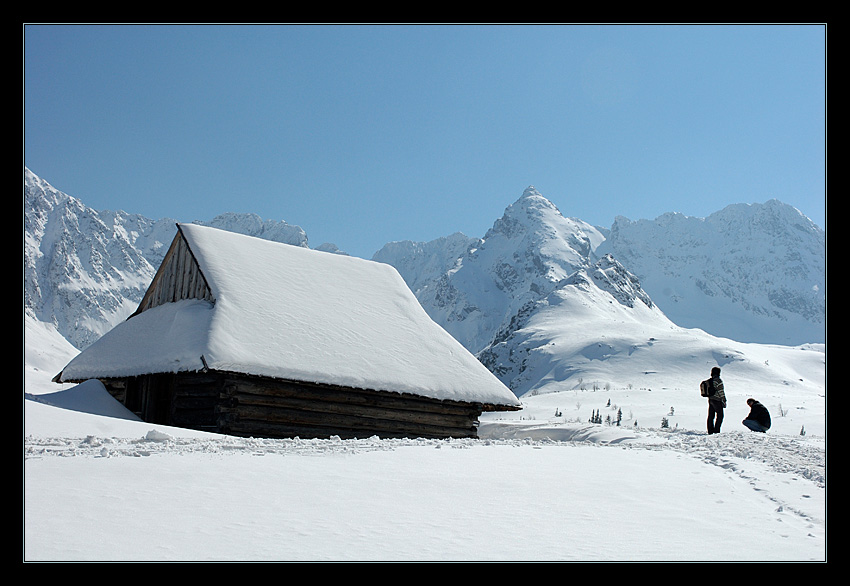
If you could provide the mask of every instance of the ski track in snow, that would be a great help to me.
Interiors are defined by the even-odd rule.
[[[825,489],[825,439],[818,437],[795,437],[745,432],[726,432],[713,436],[686,430],[641,429],[629,432],[630,437],[598,440],[559,441],[527,438],[509,439],[384,439],[376,437],[350,440],[332,439],[274,439],[230,437],[206,439],[173,437],[164,433],[152,430],[143,438],[135,439],[88,436],[84,438],[48,438],[29,436],[25,438],[25,459],[57,457],[148,457],[160,455],[182,455],[317,456],[395,450],[412,446],[430,446],[436,449],[474,449],[480,446],[530,446],[543,449],[567,449],[572,446],[596,446],[601,449],[670,450],[682,453],[742,478],[776,504],[778,511],[785,511],[816,522],[822,522],[784,501],[774,488],[790,477],[810,482],[813,490]],[[546,431],[538,428],[533,430],[538,437]]]

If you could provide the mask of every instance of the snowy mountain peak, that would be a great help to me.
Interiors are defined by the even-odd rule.
[[[825,232],[795,208],[775,199],[762,204],[733,204],[704,218],[691,217],[678,213],[665,213],[654,220],[631,221],[620,216],[616,219],[608,236],[598,250],[599,254],[610,253],[639,277],[643,286],[676,324],[686,327],[699,327],[711,333],[740,341],[797,344],[825,341],[826,299]]]
[[[531,185],[502,215],[479,241],[466,240],[454,249],[454,258],[443,257],[439,265],[430,260],[427,279],[413,267],[418,264],[415,259],[421,247],[407,246],[407,257],[395,246],[396,255],[380,254],[375,258],[394,264],[432,317],[474,353],[490,344],[495,333],[507,327],[521,309],[540,300],[552,292],[569,276],[594,264],[596,243],[603,239],[600,233],[585,223],[564,217],[554,205]],[[433,271],[435,265],[445,269],[438,274]],[[426,248],[433,251],[438,243],[430,243]]]
[[[557,207],[549,200],[545,197],[532,185],[529,185],[524,191],[521,197],[514,203],[528,208],[549,209],[558,212]]]
[[[521,197],[514,203],[521,203],[525,202],[531,204],[537,204],[544,207],[548,207],[553,209],[557,209],[554,204],[540,193],[533,185],[529,185],[524,191]]]
[[[539,230],[546,225],[556,224],[564,219],[557,207],[537,191],[533,186],[529,186],[518,200],[506,208],[502,217],[496,221],[484,238],[486,240],[496,235],[501,235],[508,238],[520,237],[525,234]]]

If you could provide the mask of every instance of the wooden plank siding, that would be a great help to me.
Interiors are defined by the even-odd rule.
[[[397,393],[321,385],[231,373],[208,371],[150,375],[102,381],[110,394],[147,422],[245,437],[286,438],[327,438],[336,436],[346,439],[376,436],[388,438],[414,437],[437,438],[477,438],[478,417],[488,406],[472,403],[444,401]]]
[[[153,280],[134,315],[156,306],[185,299],[200,299],[209,301],[214,303],[214,298],[205,278],[198,265],[181,232],[178,230]]]
[[[223,401],[219,407],[219,426],[222,432],[234,435],[261,435],[265,437],[320,437],[362,438],[376,435],[383,437],[476,437],[478,421],[483,406],[477,404],[435,400],[417,396],[289,381],[228,375],[223,385]]]

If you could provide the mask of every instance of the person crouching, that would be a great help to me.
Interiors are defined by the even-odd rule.
[[[748,398],[747,403],[750,407],[750,414],[741,422],[749,429],[756,432],[765,432],[771,427],[771,420],[768,410],[759,402],[752,398]]]

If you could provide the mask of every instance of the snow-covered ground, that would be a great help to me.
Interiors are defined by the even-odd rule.
[[[774,425],[766,435],[749,432],[739,423],[746,415],[745,395],[727,378],[729,406],[721,435],[705,435],[705,404],[696,390],[673,385],[648,388],[571,390],[523,398],[523,411],[482,416],[479,440],[276,440],[226,437],[142,423],[107,395],[98,382],[59,386],[49,380],[77,352],[43,325],[25,319],[24,561],[208,560],[519,561],[826,561],[826,452],[824,360],[808,361],[821,369],[799,374],[820,386],[789,386],[786,395],[770,398]],[[587,422],[597,410],[603,419],[621,417],[620,426]]]

